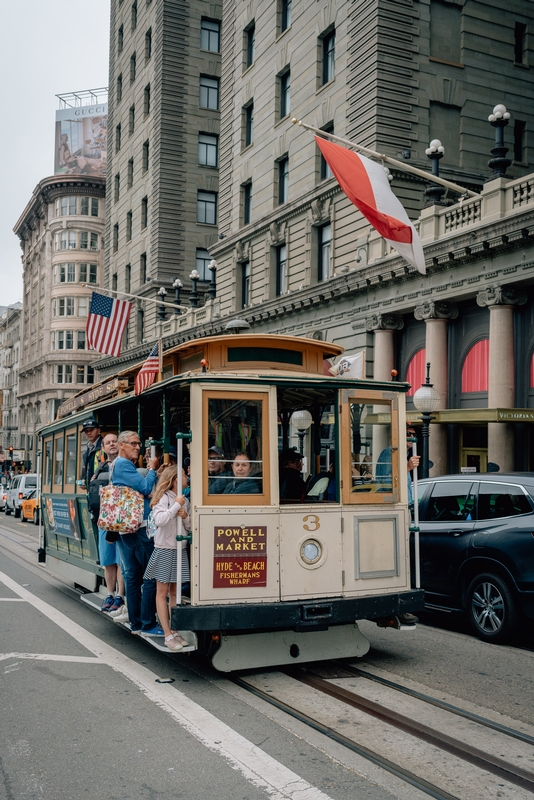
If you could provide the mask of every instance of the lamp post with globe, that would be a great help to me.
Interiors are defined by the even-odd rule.
[[[296,429],[299,440],[299,451],[303,456],[303,451],[304,439],[307,431],[311,425],[313,420],[311,413],[304,409],[294,411],[291,417],[291,422]]]
[[[432,419],[432,413],[438,410],[441,404],[441,398],[439,393],[430,382],[430,363],[426,363],[426,370],[427,368],[426,380],[414,394],[413,398],[414,406],[422,415],[422,444],[420,477],[423,479],[429,477],[429,445],[430,423]]]

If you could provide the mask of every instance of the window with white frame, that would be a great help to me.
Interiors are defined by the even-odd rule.
[[[85,330],[78,330],[77,333],[77,349],[80,350],[85,350],[86,348],[86,337],[85,339],[86,334]]]
[[[197,191],[197,222],[200,223],[211,224],[215,225],[217,221],[217,215],[216,211],[217,203],[217,196],[215,192],[211,192]]]
[[[79,297],[78,300],[78,317],[87,317],[88,311],[88,297]]]
[[[202,18],[201,23],[201,37],[200,46],[202,50],[218,53],[220,52],[220,22]]]
[[[327,280],[331,275],[331,224],[327,223],[317,229],[318,237],[318,280],[321,281]]]
[[[216,167],[218,166],[218,136],[214,135],[200,133],[198,137],[198,164],[203,166]]]
[[[213,110],[219,110],[219,79],[206,76],[200,76],[200,107]]]

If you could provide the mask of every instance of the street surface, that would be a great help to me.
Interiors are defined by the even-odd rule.
[[[429,796],[240,688],[195,656],[163,655],[81,603],[77,591],[53,579],[37,562],[37,528],[0,514],[0,800],[80,800],[149,800],[174,797],[252,800],[263,798],[310,800],[420,800]],[[448,629],[425,624],[412,633],[383,630],[366,621],[360,626],[373,644],[370,653],[354,665],[532,734],[531,722],[534,703],[534,654],[530,627],[514,646],[491,646],[472,638],[462,622],[447,622]],[[466,767],[461,797],[523,798],[526,790],[507,787],[497,790],[493,775],[486,784]],[[331,699],[300,688],[303,703],[313,701],[318,713],[332,720],[341,715]],[[296,696],[285,675],[273,669],[264,675],[259,671],[253,679],[269,685],[271,691]],[[525,768],[534,771],[532,748],[520,742],[513,750]],[[386,740],[392,759],[396,748],[409,761],[405,739],[392,736]],[[363,737],[385,737],[365,721]],[[375,685],[371,692],[380,700],[382,690]],[[337,721],[347,725],[348,713]],[[173,683],[158,682],[172,677]]]

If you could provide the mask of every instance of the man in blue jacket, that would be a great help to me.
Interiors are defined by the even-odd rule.
[[[149,497],[157,480],[156,471],[159,463],[157,458],[149,458],[147,462],[148,470],[146,476],[141,475],[136,468],[141,442],[137,433],[133,431],[124,431],[118,436],[119,456],[114,462],[112,474],[112,484],[119,486],[128,486],[144,496],[144,519],[142,525],[135,533],[121,534],[119,545],[124,568],[124,575],[126,583],[126,594],[131,632],[135,634],[142,633],[160,636],[163,632],[156,623],[155,608],[156,584],[155,580],[144,580],[144,574],[153,550],[153,541],[147,537],[146,524],[150,510]]]

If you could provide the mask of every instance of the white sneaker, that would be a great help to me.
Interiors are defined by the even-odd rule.
[[[129,621],[128,611],[126,606],[123,606],[115,612],[111,612],[109,615],[113,620],[115,622],[121,623],[125,623]]]

